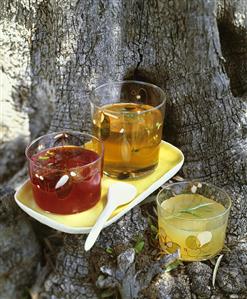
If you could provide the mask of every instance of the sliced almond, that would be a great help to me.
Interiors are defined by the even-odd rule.
[[[198,240],[200,241],[200,245],[202,246],[210,242],[212,238],[212,233],[209,231],[205,231],[200,233],[197,235]]]
[[[129,143],[127,139],[125,137],[121,145],[121,155],[124,162],[129,162],[131,158],[131,148]]]
[[[66,184],[69,179],[69,176],[66,174],[64,175],[60,178],[56,184],[55,189],[56,189],[60,188]]]
[[[191,191],[193,194],[196,193],[197,189],[197,186],[193,185],[191,188]]]

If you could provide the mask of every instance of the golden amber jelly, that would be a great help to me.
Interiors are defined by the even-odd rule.
[[[162,136],[163,118],[162,112],[149,105],[133,103],[117,103],[103,106],[100,110],[96,110],[93,116],[93,134],[102,139],[105,147],[104,168],[104,172],[120,179],[131,177],[137,177],[146,174],[155,169],[158,163],[159,155],[159,148]]]

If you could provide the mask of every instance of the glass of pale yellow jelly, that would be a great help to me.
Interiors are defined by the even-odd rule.
[[[167,253],[172,253],[179,250],[180,259],[184,261],[196,261],[205,260],[213,257],[221,251],[224,245],[225,235],[229,213],[231,205],[231,200],[228,194],[223,190],[210,184],[192,181],[184,181],[179,183],[169,184],[158,193],[157,198],[159,242],[162,250]]]

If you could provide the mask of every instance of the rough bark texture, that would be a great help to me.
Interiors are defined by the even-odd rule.
[[[0,299],[18,299],[22,297],[27,287],[31,287],[34,280],[40,259],[40,247],[30,224],[23,213],[18,209],[13,200],[14,189],[0,189],[0,233],[1,231],[0,240]]]
[[[1,50],[0,57],[0,97],[0,118],[1,122],[0,133],[0,183],[9,178],[18,170],[23,166],[25,159],[23,152],[27,143],[29,134],[28,121],[28,116],[25,109],[30,93],[30,85],[31,79],[28,73],[30,66],[30,31],[27,24],[28,16],[18,16],[16,22],[12,20],[18,7],[14,7],[11,13],[11,5],[2,7],[0,14],[0,46]],[[14,2],[13,5],[18,6]],[[11,162],[15,159],[15,163]],[[23,12],[25,11],[23,7]]]
[[[1,127],[3,139],[0,145],[1,165],[0,181],[7,181],[22,164],[24,160],[21,154],[29,133],[27,125],[28,119],[31,138],[37,137],[48,129],[53,131],[65,128],[83,130],[90,130],[90,117],[87,93],[94,87],[106,81],[133,78],[155,83],[166,91],[168,99],[165,121],[164,138],[182,149],[185,155],[185,162],[182,172],[185,177],[211,181],[229,191],[233,200],[228,236],[228,245],[233,249],[222,258],[216,280],[216,288],[212,287],[211,279],[213,266],[209,263],[193,263],[179,268],[173,272],[160,274],[151,283],[146,282],[146,290],[142,290],[136,298],[227,298],[231,295],[235,298],[247,298],[246,281],[247,272],[246,265],[247,207],[246,200],[247,186],[246,131],[247,61],[247,4],[245,0],[233,1],[228,0],[210,1],[205,0],[135,1],[111,1],[42,0],[38,1],[4,1],[4,9],[0,12],[3,37],[1,41],[1,79],[1,83],[6,86],[3,98],[4,109]],[[81,236],[66,237],[56,262],[56,269],[48,276],[41,293],[45,298],[73,298],[96,298],[102,292],[94,286],[102,266],[118,267],[117,259],[134,246],[137,231],[149,233],[141,212],[137,207],[124,218],[105,231],[89,256],[82,251],[83,240]],[[108,288],[119,289],[120,294],[128,290],[126,285],[108,277]],[[151,247],[147,240],[145,251],[134,259],[137,264],[149,256]],[[115,253],[111,258],[105,252],[106,247],[112,247]],[[10,153],[15,154],[18,162],[13,165]],[[137,296],[133,290],[132,299]],[[25,130],[20,129],[25,122]]]

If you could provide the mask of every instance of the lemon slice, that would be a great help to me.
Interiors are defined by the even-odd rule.
[[[199,249],[201,246],[199,239],[195,236],[190,236],[186,238],[185,243],[188,248],[191,249],[196,250],[194,249]]]

